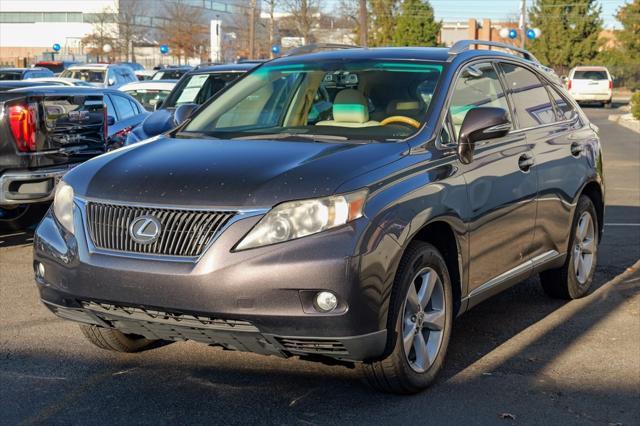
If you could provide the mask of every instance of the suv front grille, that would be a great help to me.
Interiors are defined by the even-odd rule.
[[[87,206],[87,217],[90,236],[96,248],[125,252],[187,257],[195,257],[200,256],[215,234],[234,216],[235,212],[227,211],[187,210],[123,205],[89,202]],[[129,232],[129,228],[133,220],[143,215],[155,217],[161,223],[161,230],[155,241],[147,244],[141,244],[134,241]]]

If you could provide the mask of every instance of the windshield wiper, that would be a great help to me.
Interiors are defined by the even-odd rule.
[[[264,134],[248,135],[231,138],[237,141],[237,139],[244,140],[255,140],[284,139],[297,138],[310,139],[316,141],[321,141],[325,140],[334,141],[346,141],[349,139],[347,137],[334,135],[319,135],[315,134],[295,133],[268,133]]]
[[[175,137],[188,139],[195,138],[217,139],[220,139],[211,135],[205,132],[199,132],[183,131],[175,134]]]

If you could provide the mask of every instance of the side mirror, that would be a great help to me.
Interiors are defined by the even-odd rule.
[[[193,113],[200,105],[193,103],[187,103],[177,107],[174,113],[174,121],[175,127],[183,123],[190,118]]]
[[[568,78],[566,75],[562,75],[560,78],[562,82],[566,85],[569,79]]]
[[[154,106],[154,111],[160,109],[162,105],[164,100],[162,99],[158,99]]]
[[[458,143],[458,154],[460,161],[464,164],[468,164],[472,162],[476,142],[505,136],[511,128],[511,124],[508,118],[507,111],[501,108],[489,107],[478,107],[468,111],[462,123]]]
[[[108,85],[111,86],[115,85],[116,83],[116,82],[115,78],[109,78],[108,81]]]
[[[111,116],[107,116],[107,125],[110,126],[115,124],[116,122],[116,121],[115,117]]]

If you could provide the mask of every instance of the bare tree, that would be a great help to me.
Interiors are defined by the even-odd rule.
[[[319,0],[282,0],[283,2],[284,10],[290,14],[292,27],[293,25],[299,36],[304,38],[306,43],[312,43],[314,40],[312,31],[318,19],[319,13]]]
[[[129,0],[125,2],[119,2],[119,10],[116,16],[116,20],[118,31],[118,51],[126,62],[130,58],[132,62],[136,62],[134,46],[136,42],[143,38],[147,34],[148,30],[136,21],[136,17],[144,14],[141,0]]]
[[[91,21],[92,25],[92,32],[84,37],[81,41],[82,45],[88,48],[88,54],[96,56],[97,60],[101,61],[103,57],[103,46],[110,44],[113,49],[116,35],[115,15],[112,9],[106,8],[100,12],[92,15]]]
[[[275,37],[276,29],[275,14],[275,10],[277,6],[280,2],[280,0],[264,0],[265,5],[266,4],[269,17],[269,47],[274,46],[276,41]],[[274,56],[273,52],[269,48],[270,54],[270,58],[273,58]]]
[[[209,29],[208,25],[199,9],[192,7],[185,3],[179,1],[166,4],[166,10],[167,20],[165,25],[161,29],[163,41],[167,43],[177,57],[179,65],[184,57],[185,63],[188,58],[199,56],[201,60],[206,58],[207,38],[209,35]]]

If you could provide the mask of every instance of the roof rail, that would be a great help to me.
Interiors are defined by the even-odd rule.
[[[324,50],[334,50],[349,49],[360,48],[360,46],[354,45],[341,44],[331,43],[317,43],[315,44],[310,44],[297,47],[285,52],[283,56],[290,56],[306,54]]]
[[[516,52],[523,56],[524,59],[538,63],[539,63],[538,59],[533,54],[526,50],[510,44],[498,42],[481,40],[460,40],[453,45],[449,50],[450,57],[454,56],[464,51],[469,50],[471,46],[483,46],[498,47]]]

